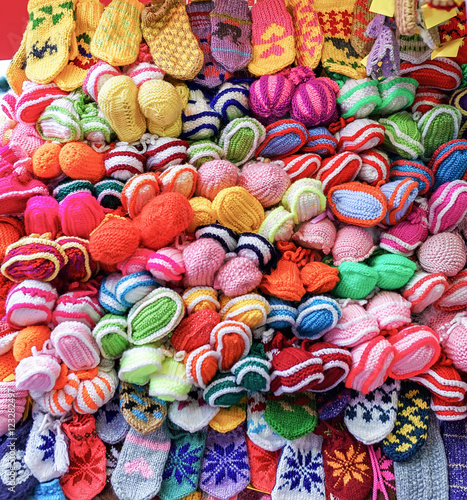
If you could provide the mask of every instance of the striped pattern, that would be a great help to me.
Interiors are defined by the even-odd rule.
[[[118,374],[118,378],[123,381],[143,386],[147,384],[152,376],[161,371],[162,363],[165,358],[163,350],[152,345],[144,345],[127,349],[122,355],[120,362],[120,368]]]
[[[362,166],[356,178],[362,182],[365,182],[371,185],[375,185],[382,181],[388,182],[389,176],[389,160],[387,154],[378,149],[370,149],[359,154],[362,161]]]
[[[62,278],[71,282],[86,282],[98,271],[98,265],[91,258],[89,254],[89,245],[88,240],[76,237],[63,236],[56,239],[56,242],[60,244],[68,259],[67,264],[61,269],[60,274]]]
[[[155,64],[147,62],[139,62],[126,73],[135,83],[138,88],[144,83],[151,80],[162,80],[166,72],[160,68],[158,68]]]
[[[361,118],[353,121],[348,124],[342,129],[336,132],[335,136],[338,141],[338,152],[348,151],[356,153],[362,152],[376,147],[382,144],[384,140],[385,127],[376,121],[365,118]]]
[[[244,323],[237,321],[226,320],[221,322],[212,329],[210,343],[213,349],[217,351],[220,357],[219,362],[219,368],[221,372],[228,372],[236,362],[247,355],[250,349],[252,341],[252,333],[250,328]]]
[[[0,101],[0,108],[7,117],[12,120],[16,121],[16,116],[15,112],[16,104],[18,100],[18,96],[15,94],[14,90],[10,90],[3,95]]]
[[[195,236],[197,240],[203,238],[213,239],[219,243],[223,248],[225,252],[234,252],[237,248],[237,237],[235,233],[230,229],[221,225],[217,223],[199,227],[195,232]]]
[[[315,339],[322,337],[325,333],[333,328],[338,322],[341,316],[341,310],[337,302],[329,297],[323,295],[310,298],[301,303],[298,308],[298,315],[295,324],[292,329],[293,333],[300,338]]]
[[[204,400],[212,407],[230,407],[239,402],[242,398],[246,396],[246,392],[242,387],[237,385],[236,380],[234,375],[230,373],[220,373],[213,380],[206,388],[203,393]]]
[[[405,75],[418,81],[420,86],[428,86],[437,89],[448,91],[454,90],[458,88],[462,81],[462,71],[459,65],[449,58],[442,57],[416,65],[409,62],[402,62],[400,70],[401,75]]]
[[[288,119],[274,122],[266,127],[266,136],[259,146],[255,153],[256,158],[262,157],[269,158],[280,159],[286,157],[295,153],[305,145],[308,139],[308,132],[304,125],[297,121]]]
[[[330,188],[337,185],[352,181],[357,177],[362,165],[362,161],[359,155],[349,151],[345,151],[331,157],[324,159],[319,170],[316,175],[316,178],[321,181],[324,194],[326,195]]]
[[[195,191],[197,179],[197,171],[192,165],[186,164],[176,165],[170,166],[160,174],[159,180],[162,184],[161,188],[163,192],[176,192],[181,194],[188,199],[192,197]]]
[[[211,101],[210,106],[221,116],[224,123],[228,123],[234,119],[243,117],[249,114],[249,96],[250,92],[248,83],[235,83],[225,82],[220,87],[217,93]]]
[[[403,178],[403,179],[387,183],[381,186],[381,190],[385,196],[387,201],[387,210],[384,221],[387,225],[393,225],[400,221],[405,215],[411,211],[412,205],[419,192],[418,188],[419,184],[410,178]]]
[[[196,349],[189,353],[185,360],[186,374],[188,381],[200,388],[205,389],[210,383],[218,371],[218,366],[220,361],[220,357],[219,353],[211,349],[210,345],[205,345]]]
[[[51,83],[43,85],[27,81],[23,86],[23,90],[16,103],[15,112],[17,120],[25,124],[35,124],[48,105],[52,104],[54,100],[67,95],[68,93],[61,90],[58,87],[55,83]]]
[[[185,269],[183,258],[181,250],[171,247],[167,247],[151,253],[146,264],[146,268],[156,279],[164,282],[167,281],[179,281],[182,279]]]
[[[105,154],[103,158],[106,171],[108,176],[121,181],[126,181],[133,176],[144,172],[145,160],[146,162],[145,156],[138,151],[136,147],[130,145],[125,143],[120,143],[110,152]]]
[[[127,322],[125,317],[123,317],[111,314],[107,314],[100,319],[100,320],[94,328],[92,333],[103,357],[109,359],[117,359],[129,346],[127,331]]]
[[[68,374],[66,383],[62,389],[55,389],[39,397],[39,401],[43,404],[52,415],[57,416],[62,416],[72,410],[73,403],[77,396],[80,381],[77,375],[70,371]]]
[[[146,169],[153,172],[162,171],[169,167],[169,166],[182,164],[188,162],[188,149],[189,145],[186,141],[169,137],[163,137],[152,140],[149,144],[145,153],[147,160],[146,165]]]
[[[375,112],[381,115],[387,116],[407,108],[411,106],[414,101],[418,83],[415,79],[406,77],[391,76],[383,81],[378,83],[378,87],[382,102]]]
[[[292,182],[300,179],[312,177],[318,170],[321,164],[321,158],[317,154],[311,153],[301,154],[292,155],[282,159],[284,165],[284,169],[289,176]]]
[[[114,210],[122,205],[121,200],[121,194],[125,185],[124,182],[119,181],[115,179],[105,179],[95,184],[95,192],[97,200],[102,207],[108,209]]]
[[[400,112],[385,118],[381,118],[379,123],[384,126],[385,132],[384,146],[387,150],[408,159],[414,159],[423,155],[424,151],[423,145],[421,141],[421,133],[418,128],[416,123],[408,112]]]
[[[52,317],[53,322],[57,325],[66,321],[77,321],[84,324],[92,330],[105,312],[99,303],[97,295],[97,291],[83,290],[81,291],[69,292],[61,295],[58,299]]]
[[[294,215],[291,213],[282,206],[278,206],[278,207],[269,212],[257,232],[271,243],[278,241],[289,241],[292,236],[294,227]]]
[[[350,79],[346,81],[339,91],[337,101],[339,105],[342,117],[346,119],[352,116],[358,119],[368,117],[378,107],[381,105],[381,99],[378,88],[378,82],[369,78],[363,78],[356,80]]]
[[[405,159],[403,160],[396,160],[391,163],[390,174],[390,180],[393,181],[409,178],[418,183],[419,195],[425,195],[431,187],[434,181],[434,177],[431,169],[427,167],[419,160],[409,160]]]
[[[284,195],[282,202],[284,208],[292,213],[295,225],[307,221],[323,212],[326,208],[326,198],[322,191],[322,186],[321,182],[315,179],[299,179],[289,187]]]
[[[192,144],[190,146],[187,151],[190,165],[191,164],[198,168],[204,163],[208,161],[216,160],[220,160],[225,158],[225,153],[222,147],[221,147],[214,142],[207,140],[202,141],[196,141]]]
[[[428,215],[429,229],[431,234],[435,234],[446,231],[451,231],[457,227],[460,222],[467,215],[467,181],[455,180],[441,185],[431,196],[428,203]]]
[[[220,312],[221,320],[224,321],[232,320],[241,322],[247,325],[251,330],[265,325],[270,309],[268,301],[262,296],[258,294],[252,293],[232,298],[222,296],[220,300],[221,308]]]
[[[269,327],[279,330],[290,328],[295,324],[296,318],[298,313],[296,308],[293,306],[293,302],[286,301],[282,299],[273,296],[269,296],[268,300],[270,308],[266,322]]]
[[[429,273],[421,270],[416,272],[409,282],[404,286],[403,297],[411,302],[412,306],[412,312],[418,314],[442,297],[449,287],[449,283],[446,276],[442,273]]]
[[[467,140],[457,139],[442,145],[435,151],[428,165],[432,170],[435,177],[435,181],[432,190],[435,190],[444,183],[459,179],[467,179]]]
[[[96,376],[90,380],[82,380],[79,385],[76,398],[73,402],[73,408],[77,413],[84,414],[91,414],[96,412],[101,407],[107,403],[113,396],[117,387],[118,379],[114,370],[106,371],[98,369]]]
[[[125,307],[131,307],[139,301],[144,298],[158,286],[158,284],[150,273],[146,271],[142,271],[140,272],[132,273],[122,277],[116,285],[115,292],[117,300]]]
[[[214,311],[220,310],[220,305],[218,301],[218,297],[217,292],[214,288],[206,286],[198,286],[186,289],[183,295],[183,300],[188,314],[191,314],[201,310],[208,309]]]
[[[99,291],[99,303],[109,312],[113,314],[120,315],[124,315],[128,309],[119,302],[116,297],[115,290],[117,284],[122,276],[121,273],[112,273],[106,276],[105,276],[101,283]]]
[[[448,101],[448,95],[442,91],[428,86],[422,86],[420,85],[417,90],[414,101],[410,109],[414,116],[415,117],[420,117],[439,104],[446,104]]]
[[[105,83],[112,77],[122,75],[118,68],[115,68],[103,61],[99,61],[98,63],[92,66],[88,70],[82,87],[84,92],[92,98],[96,103],[97,101],[100,90]]]
[[[460,311],[467,307],[467,269],[459,273],[453,278],[450,281],[448,289],[435,304],[435,306],[438,310],[447,311]]]
[[[155,173],[150,172],[133,176],[126,182],[122,192],[122,205],[128,213],[130,217],[134,219],[139,214],[142,209],[141,197],[147,204],[152,198],[147,194],[152,194],[154,197],[160,194],[160,181]],[[143,197],[141,191],[144,190],[145,195]]]
[[[308,141],[302,149],[303,152],[314,153],[322,157],[330,156],[336,154],[337,150],[338,141],[326,127],[320,126],[308,128]]]

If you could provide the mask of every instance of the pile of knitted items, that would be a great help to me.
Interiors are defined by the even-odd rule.
[[[394,19],[370,12],[370,2],[315,0],[260,0],[249,10],[246,0],[177,1],[112,0],[105,10],[98,0],[29,0],[29,25],[7,73],[11,89],[0,102],[5,117],[0,129],[0,499],[44,498],[51,499],[268,499],[463,498],[467,477],[462,468],[467,447],[467,255],[467,153],[464,50],[462,43],[457,58],[429,58],[439,41],[463,36],[464,24],[425,29],[419,5],[397,0]]]

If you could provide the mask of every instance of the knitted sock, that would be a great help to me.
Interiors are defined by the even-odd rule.
[[[165,0],[147,6],[142,13],[142,29],[144,38],[149,47],[155,64],[173,77],[183,80],[191,80],[199,73],[203,64],[203,53],[199,47],[196,39],[191,30],[184,0]]]
[[[28,467],[24,460],[26,447],[28,438],[32,425],[32,419],[29,419],[27,422],[19,426],[14,430],[10,430],[3,441],[0,444],[0,500],[24,500],[28,495],[32,494],[38,482]]]
[[[25,462],[35,477],[41,482],[47,482],[53,479],[58,478],[67,472],[69,464],[67,446],[63,434],[60,421],[54,419],[48,414],[38,412],[33,414],[33,424],[26,447]]]
[[[138,0],[113,0],[110,4],[104,11],[101,17],[95,33],[91,42],[91,52],[94,57],[101,59],[112,66],[121,66],[131,64],[136,61],[139,51],[139,45],[142,39],[140,24],[141,13],[145,6]]]
[[[321,26],[319,24],[318,17],[313,7],[313,1],[303,0],[289,0],[287,6],[288,10],[292,17],[294,30],[295,48],[295,61],[297,65],[303,65],[314,69],[320,62],[323,45],[323,34]]]
[[[388,379],[383,385],[368,394],[365,395],[360,392],[352,390],[350,402],[345,409],[345,414],[344,421],[350,433],[358,440],[368,445],[378,443],[387,436],[393,429],[396,419],[398,404],[398,392],[400,389],[400,382],[397,380]]]
[[[382,452],[380,447],[368,446],[373,472],[373,491],[368,494],[366,500],[396,500],[396,489],[394,471],[394,466],[392,460],[388,459]]]
[[[260,76],[268,74],[273,74],[285,68],[293,63],[295,59],[294,29],[292,19],[286,8],[283,0],[260,0],[251,8],[252,22],[252,31],[253,57],[248,66],[249,71],[256,76]]]
[[[203,53],[204,57],[204,62],[199,74],[192,80],[199,84],[211,88],[221,85],[225,80],[229,79],[232,75],[216,62],[213,56],[211,48],[211,22],[210,13],[214,7],[213,1],[203,1],[203,2],[187,4],[186,8],[193,34],[196,38],[199,46]]]
[[[66,496],[73,500],[91,500],[104,488],[106,480],[105,468],[106,458],[106,451],[103,442],[98,438],[95,426],[94,416],[89,414],[81,415],[74,413],[72,422],[62,424],[63,430],[69,439],[69,461],[70,463],[68,471],[61,479],[61,485]]]
[[[447,500],[451,498],[449,494],[448,469],[445,451],[439,429],[439,423],[432,411],[428,420],[427,437],[425,445],[421,448],[419,452],[408,461],[394,463],[397,497],[401,499],[420,499]]]
[[[246,421],[246,406],[243,400],[236,404],[230,407],[220,408],[219,412],[213,417],[209,423],[210,427],[220,433],[226,433],[233,430]]]
[[[452,500],[462,500],[466,498],[467,486],[467,476],[465,473],[465,468],[467,453],[467,434],[466,419],[458,421],[444,421],[442,424],[442,436],[445,448],[447,458],[450,498]]]
[[[251,485],[258,490],[270,493],[274,486],[276,478],[276,472],[281,453],[281,450],[273,451],[267,451],[255,444],[247,437],[246,440],[250,467]]]
[[[233,72],[244,69],[248,64],[252,57],[251,34],[251,14],[246,0],[216,0],[214,8],[211,13],[211,27],[212,31],[211,46],[212,55],[216,61],[229,71]]]
[[[170,406],[168,413],[168,419],[175,424],[186,431],[194,433],[206,427],[219,411],[220,407],[210,407],[205,401],[202,396],[202,390],[193,388],[185,401],[174,401]]]
[[[71,40],[75,27],[74,11],[76,0],[31,0],[28,4],[29,22],[27,32],[26,45],[27,61],[26,74],[29,80],[43,84],[50,83],[61,72],[68,62]]]
[[[267,397],[262,393],[257,392],[249,395],[247,406],[247,434],[250,440],[256,445],[265,450],[273,452],[284,447],[286,443],[286,439],[276,433],[270,425],[265,420],[264,415],[266,408]]]
[[[82,85],[86,76],[88,69],[98,61],[93,57],[90,51],[91,40],[96,30],[104,8],[99,0],[80,0],[76,9],[76,28],[75,26],[76,41],[78,45],[78,54],[74,59],[69,61],[67,65],[55,79],[55,83],[63,90],[70,91],[74,90]]]
[[[288,440],[292,440],[297,439],[306,435],[313,431],[317,424],[317,416],[315,396],[309,392],[302,393],[286,394],[277,400],[273,399],[268,399],[264,416],[267,423],[281,436]]]
[[[408,460],[416,454],[424,444],[427,438],[428,419],[430,411],[429,407],[430,403],[430,394],[428,390],[414,382],[410,381],[402,381],[398,404],[398,411],[395,425],[393,430],[384,440],[382,444],[383,453],[395,462],[404,461]]]
[[[206,440],[206,431],[202,430],[194,433],[187,432],[174,424],[168,426],[170,435],[172,439],[170,451],[164,469],[162,483],[158,496],[163,500],[177,500],[192,493],[197,489]]]
[[[163,473],[170,449],[170,439],[163,427],[154,432],[146,435],[142,435],[133,429],[130,429],[125,439],[118,461],[117,466],[112,476],[111,483],[120,500],[148,500],[157,495],[161,486]]]
[[[98,104],[108,121],[120,140],[129,143],[139,140],[146,131],[146,120],[140,109],[137,99],[138,89],[136,85],[130,77],[124,75],[120,75],[109,79],[102,87],[98,96]]]
[[[96,500],[115,500],[116,496],[111,483],[111,478],[115,469],[117,465],[119,456],[124,442],[122,441],[115,444],[105,444],[106,450],[106,483],[104,488],[99,494],[96,498]]]
[[[368,25],[377,14],[369,11],[372,1],[373,0],[356,0],[353,13],[353,20],[352,24],[350,42],[352,46],[362,59],[369,54],[375,40],[365,35],[365,34]]]
[[[272,497],[275,500],[317,500],[326,498],[325,492],[323,458],[321,451],[322,447],[322,438],[312,433],[308,435],[296,440],[288,442],[282,452],[277,469],[276,482],[272,492]]]
[[[22,92],[22,88],[23,82],[28,80],[26,73],[27,56],[26,45],[26,41],[28,32],[26,30],[23,35],[20,46],[14,56],[7,70],[6,75],[8,82],[10,86],[17,95],[20,96]]]
[[[351,24],[347,21],[352,18],[353,11],[356,0],[342,0],[337,4],[332,0],[315,0],[315,9],[318,14],[320,24],[323,30],[324,38],[324,43],[321,60],[324,68],[329,72],[341,74],[356,79],[362,78],[366,77],[366,71],[364,66],[360,62],[361,58],[352,46],[350,42],[351,30]]]
[[[332,426],[326,422],[320,425],[314,432],[323,438],[322,450],[326,489],[338,498],[351,498],[355,500],[363,500],[372,487],[373,477],[369,452],[367,447],[353,438],[342,425]]]
[[[139,386],[125,382],[122,382],[120,390],[120,410],[124,418],[133,429],[143,434],[148,434],[153,432],[161,427],[167,414],[167,403],[154,397],[149,396],[148,391],[148,386]]]
[[[104,443],[114,444],[123,440],[129,429],[129,425],[120,411],[119,404],[119,396],[117,392],[112,399],[98,410],[95,415],[96,426],[96,430],[99,437]]]
[[[250,480],[250,475],[248,457],[245,436],[243,428],[241,426],[230,432],[223,434],[217,432],[213,430],[208,431],[206,443],[206,448],[202,465],[200,480],[200,488],[201,490],[222,500],[230,499],[246,488]]]

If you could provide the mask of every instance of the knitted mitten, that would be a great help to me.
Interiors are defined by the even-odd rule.
[[[210,407],[205,401],[202,396],[202,390],[193,388],[188,395],[188,398],[184,401],[176,401],[171,404],[168,413],[168,419],[175,424],[186,431],[194,433],[201,430],[206,427],[219,411],[220,407]]]
[[[37,83],[45,84],[52,82],[68,63],[71,42],[75,27],[75,16],[74,12],[76,0],[63,1],[57,0],[31,0],[28,4],[29,21],[27,30],[26,45],[27,62],[26,71],[27,78]]]
[[[94,35],[104,8],[99,0],[80,0],[76,8],[76,28],[75,26],[76,41],[78,45],[78,54],[74,59],[69,61],[67,65],[55,79],[55,83],[63,90],[70,91],[74,90],[82,86],[88,69],[98,61],[92,55],[90,51],[91,40]]]
[[[252,57],[251,34],[251,14],[246,0],[216,0],[214,8],[211,13],[211,27],[212,31],[211,46],[212,54],[215,60],[230,72],[234,72],[246,68]]]
[[[274,486],[276,478],[276,473],[279,460],[281,454],[281,450],[273,451],[268,451],[254,444],[247,436],[246,440],[250,467],[251,484],[256,489],[270,493]]]
[[[129,429],[129,425],[120,411],[119,404],[119,396],[117,391],[113,398],[96,412],[95,417],[97,434],[104,443],[114,444],[123,440]]]
[[[131,64],[135,62],[137,58],[142,37],[140,25],[140,18],[144,5],[138,0],[112,0],[102,15],[94,35],[91,42],[91,52],[93,56],[102,60],[113,66],[121,66]]]
[[[116,468],[112,476],[111,483],[119,499],[129,500],[148,500],[157,495],[161,486],[163,473],[170,449],[170,439],[163,427],[149,434],[143,435],[131,428],[125,439]]]
[[[155,64],[164,70],[171,76],[183,80],[191,80],[199,73],[203,64],[203,53],[199,47],[196,39],[191,30],[184,0],[165,0],[155,4],[147,6],[142,13],[142,29],[144,38],[149,47]]]
[[[246,406],[243,400],[238,403],[228,408],[220,408],[220,410],[209,423],[210,427],[220,433],[226,433],[235,429],[246,420]]]

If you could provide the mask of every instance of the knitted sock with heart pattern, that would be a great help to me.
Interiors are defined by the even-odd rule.
[[[211,19],[210,14],[214,7],[214,2],[210,1],[203,1],[186,5],[186,10],[189,18],[191,29],[198,42],[198,44],[204,55],[204,62],[200,72],[193,80],[200,85],[210,88],[217,87],[233,75],[226,70],[214,59],[211,48]]]
[[[110,401],[109,401],[95,413],[96,428],[99,438],[105,443],[113,444],[122,441],[129,429],[129,425],[120,411],[119,404],[119,396],[117,392]]]
[[[83,84],[88,69],[92,66],[97,63],[97,59],[93,57],[90,51],[91,40],[96,30],[103,11],[104,7],[99,0],[80,0],[76,8],[76,21],[75,34],[78,47],[78,54],[74,59],[70,60],[54,81],[62,90],[69,91],[75,90]]]
[[[27,465],[24,460],[28,437],[32,427],[32,419],[16,427],[15,431],[9,431],[0,445],[0,500],[22,500],[33,493],[38,482]]]
[[[31,430],[26,448],[25,461],[31,471],[38,480],[43,483],[62,476],[67,472],[69,466],[68,449],[61,427],[61,420],[56,420],[49,414],[33,411],[33,425]]]
[[[276,482],[272,491],[271,497],[275,500],[323,500],[327,497],[325,493],[324,472],[322,450],[322,438],[312,433],[301,438],[287,443],[282,452],[277,469]]]
[[[331,424],[327,422],[323,422],[315,429],[315,433],[323,437],[322,451],[325,476],[326,490],[330,492],[337,497],[343,499],[363,500],[372,488],[373,478],[370,456],[368,449],[365,445],[359,442],[339,423]]]
[[[279,450],[284,447],[287,441],[285,438],[276,433],[270,425],[265,420],[264,415],[266,408],[267,398],[264,393],[257,392],[249,394],[247,406],[247,435],[252,442],[264,450],[273,452]]]
[[[377,443],[383,440],[392,430],[395,424],[398,406],[398,392],[400,389],[400,382],[397,380],[388,379],[383,385],[368,394],[365,395],[358,391],[352,391],[350,400],[345,409],[344,421],[350,433],[358,440],[368,445]]]
[[[196,491],[198,485],[207,434],[207,430],[203,430],[193,433],[187,432],[169,421],[167,421],[167,426],[168,432],[172,440],[170,450],[163,474],[162,483],[158,496],[163,500],[178,500]]]
[[[281,450],[273,451],[267,451],[254,444],[247,436],[246,440],[250,467],[250,481],[252,486],[257,489],[264,492],[271,493],[275,483],[277,468],[281,453]]]
[[[415,455],[425,443],[427,437],[429,416],[430,412],[430,392],[425,388],[412,381],[402,381],[398,404],[398,411],[395,424],[392,432],[383,440],[382,445],[383,453],[395,462],[401,462],[406,461]]]
[[[120,500],[148,500],[157,495],[161,486],[163,473],[171,445],[170,439],[163,426],[154,432],[144,435],[131,428],[126,437],[118,461],[117,466],[112,475],[111,483]]]
[[[60,482],[65,495],[72,500],[90,500],[103,490],[106,482],[106,475],[105,471],[106,459],[106,453],[105,446],[97,435],[94,416],[90,414],[81,415],[73,412],[73,418],[71,422],[63,423],[62,428],[69,440],[69,467],[68,471],[62,478]]]
[[[376,500],[396,500],[396,488],[393,461],[386,457],[379,446],[370,445],[368,448],[370,456],[373,472],[373,491],[370,491],[365,500],[374,500],[376,495]]]
[[[202,396],[204,390],[193,387],[189,393],[185,401],[175,401],[170,405],[168,413],[168,419],[175,424],[186,431],[193,433],[201,430],[206,427],[219,411],[221,407],[212,407],[208,405]]]
[[[123,416],[130,426],[135,430],[143,434],[148,434],[153,432],[161,427],[167,415],[167,403],[155,397],[149,396],[148,389],[148,385],[144,386],[122,382],[120,390],[120,409]]]
[[[202,466],[199,486],[201,490],[222,500],[227,500],[236,495],[246,488],[250,481],[250,470],[245,435],[242,425],[236,429],[227,433],[222,434],[210,429],[207,436],[206,445]]]

